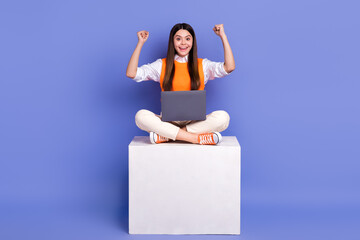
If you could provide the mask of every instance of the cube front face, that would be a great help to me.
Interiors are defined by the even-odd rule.
[[[240,234],[240,147],[234,137],[224,137],[224,141],[236,141],[233,145],[202,146],[184,143],[174,143],[153,145],[149,144],[130,144],[129,149],[129,233],[134,234]],[[139,140],[134,138],[133,142]]]

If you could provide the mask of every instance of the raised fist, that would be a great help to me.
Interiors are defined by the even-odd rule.
[[[219,37],[225,36],[224,28],[223,24],[218,24],[214,26],[213,31],[214,31],[216,35],[221,36]]]
[[[139,42],[145,43],[147,40],[149,36],[149,32],[144,30],[137,32],[137,34]]]

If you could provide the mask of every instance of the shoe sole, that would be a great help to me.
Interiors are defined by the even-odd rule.
[[[218,142],[216,144],[220,143],[222,140],[222,135],[218,132],[214,132],[214,134],[216,134],[218,138]]]
[[[150,141],[152,144],[156,144],[156,142],[154,138],[155,138],[155,133],[154,132],[150,132],[149,139],[150,137]]]

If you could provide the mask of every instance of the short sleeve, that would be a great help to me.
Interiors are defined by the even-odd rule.
[[[224,77],[230,74],[231,73],[227,73],[224,68],[224,62],[214,62],[204,58],[203,61],[204,80],[205,84],[206,84],[208,80],[212,80],[216,78],[219,78]]]
[[[160,77],[162,65],[162,59],[157,59],[157,60],[151,63],[142,65],[142,66],[137,68],[137,70],[135,78],[133,80],[137,82],[145,81],[148,80],[152,80],[158,82],[160,82]]]

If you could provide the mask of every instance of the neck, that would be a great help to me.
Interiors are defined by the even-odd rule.
[[[178,54],[176,55],[183,58],[187,56],[188,56],[188,54],[186,55],[182,55]]]

